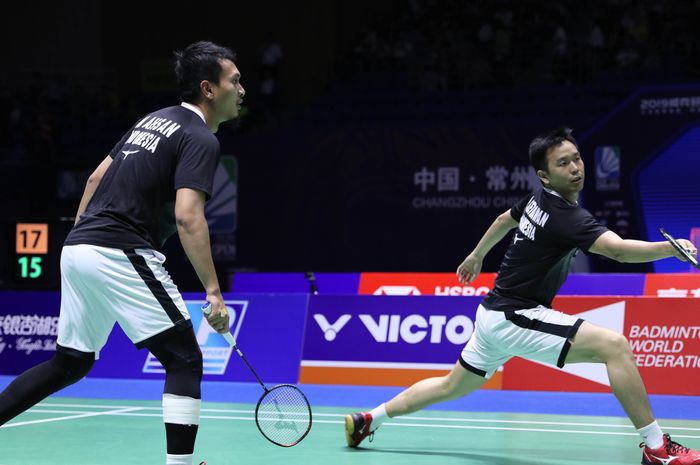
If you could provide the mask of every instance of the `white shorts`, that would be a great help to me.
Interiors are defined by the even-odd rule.
[[[61,303],[57,343],[63,347],[85,352],[94,352],[97,359],[116,321],[126,334],[138,347],[142,347],[148,339],[174,327],[191,325],[190,317],[181,295],[163,265],[166,256],[152,249],[123,250],[82,244],[63,247],[61,257]]]
[[[489,310],[479,305],[476,315],[476,326],[473,334],[462,351],[459,361],[465,369],[489,379],[497,369],[513,356],[517,356],[527,359],[563,367],[570,347],[569,339],[573,338],[584,320],[543,306],[531,309],[500,311]]]

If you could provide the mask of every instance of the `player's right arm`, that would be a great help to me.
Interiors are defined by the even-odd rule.
[[[622,263],[644,263],[675,256],[681,260],[685,260],[683,256],[673,248],[670,243],[666,241],[656,242],[651,242],[629,239],[623,239],[618,235],[611,231],[607,231],[600,236],[593,244],[590,248],[589,251],[612,259]],[[691,254],[696,255],[697,250],[693,243],[685,239],[678,239],[678,242],[684,247],[689,250]]]
[[[84,212],[102,178],[112,162],[111,156],[107,156],[89,177],[76,214],[75,225],[79,221],[80,217]]]
[[[211,311],[206,317],[210,325],[218,332],[224,333],[229,331],[229,318],[222,296],[211,253],[210,240],[208,225],[204,213],[205,193],[199,190],[187,188],[181,188],[176,190],[175,213],[177,229],[181,244],[206,291],[206,299],[211,305]]]
[[[487,230],[475,248],[464,260],[459,266],[457,270],[457,276],[460,282],[464,284],[472,282],[480,272],[483,260],[486,254],[499,242],[504,238],[507,233],[519,224],[513,217],[510,209],[497,217],[496,219]]]

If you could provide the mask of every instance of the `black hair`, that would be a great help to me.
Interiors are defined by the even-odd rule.
[[[563,142],[568,141],[572,143],[578,148],[578,146],[572,134],[572,129],[567,127],[561,127],[539,135],[532,140],[529,147],[529,154],[530,162],[536,171],[541,170],[547,172],[547,161],[546,156],[548,151],[552,148],[557,146]]]
[[[186,102],[195,103],[201,99],[200,82],[206,80],[218,84],[222,68],[219,60],[228,60],[235,62],[236,57],[235,52],[230,49],[208,41],[199,41],[188,45],[183,51],[174,51],[174,69],[181,99]]]

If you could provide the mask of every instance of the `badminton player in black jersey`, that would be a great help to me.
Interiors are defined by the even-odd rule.
[[[345,417],[346,439],[349,447],[356,447],[364,438],[373,433],[385,419],[414,412],[432,404],[461,397],[479,388],[509,357],[518,356],[563,367],[567,363],[593,362],[606,364],[610,382],[615,395],[644,441],[642,464],[700,465],[700,453],[685,448],[664,435],[652,414],[643,382],[637,369],[629,343],[623,335],[552,309],[550,304],[568,275],[573,260],[579,250],[599,254],[621,262],[647,262],[674,256],[683,259],[667,241],[651,242],[623,239],[596,221],[590,213],[578,205],[577,201],[584,184],[584,164],[570,129],[562,128],[537,137],[531,142],[529,150],[530,159],[543,187],[528,195],[494,221],[474,249],[458,267],[457,276],[462,283],[472,282],[481,270],[483,258],[491,248],[516,227],[512,240],[503,260],[493,289],[483,300],[477,311],[475,331],[451,372],[445,376],[422,380],[370,412],[354,413]],[[690,241],[680,240],[681,245],[696,255],[698,251]]]
[[[233,51],[210,42],[196,42],[175,53],[175,72],[182,99],[181,105],[164,108],[142,117],[131,127],[89,178],[76,215],[76,224],[66,239],[61,256],[62,292],[56,355],[51,359],[21,374],[0,395],[0,426],[52,393],[81,379],[88,373],[116,322],[138,348],[145,347],[159,359],[166,371],[163,399],[163,412],[167,442],[166,465],[192,465],[201,401],[202,357],[184,301],[163,265],[165,258],[159,251],[164,241],[175,231],[206,292],[206,299],[213,306],[207,322],[218,332],[228,332],[229,321],[212,258],[208,226],[204,214],[205,200],[211,196],[214,176],[220,157],[219,142],[214,135],[220,123],[238,117],[244,93]]]

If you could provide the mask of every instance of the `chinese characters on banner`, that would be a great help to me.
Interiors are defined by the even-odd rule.
[[[464,173],[460,167],[453,166],[423,167],[413,173],[413,184],[418,193],[412,200],[412,206],[416,209],[433,209],[438,208],[461,209],[502,209],[511,207],[522,196],[538,187],[540,183],[533,170],[527,166],[508,167],[501,165],[489,166],[483,173]]]

